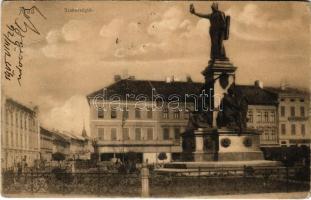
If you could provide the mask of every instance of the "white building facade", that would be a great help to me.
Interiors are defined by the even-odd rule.
[[[10,98],[6,98],[3,102],[3,114],[2,119],[1,150],[1,154],[2,168],[10,168],[15,166],[19,163],[24,162],[29,166],[33,165],[35,160],[39,160],[40,146],[40,129],[38,117],[38,108],[36,107],[31,108],[24,105]]]

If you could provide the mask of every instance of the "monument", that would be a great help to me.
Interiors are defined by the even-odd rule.
[[[252,161],[259,160],[264,161],[263,154],[260,148],[260,140],[259,142],[260,131],[253,129],[246,128],[247,116],[247,100],[241,94],[237,94],[235,87],[235,72],[237,69],[230,61],[225,51],[224,41],[229,39],[230,21],[230,16],[226,16],[224,12],[220,11],[217,3],[213,3],[211,7],[213,12],[209,14],[202,14],[197,12],[192,4],[190,6],[190,13],[199,17],[209,19],[210,23],[210,27],[209,31],[211,43],[210,59],[208,65],[202,73],[205,78],[205,83],[202,90],[211,95],[208,99],[201,100],[211,109],[207,110],[200,108],[197,112],[193,112],[190,118],[188,128],[188,132],[192,132],[194,137],[195,149],[193,153],[194,162],[217,161]]]

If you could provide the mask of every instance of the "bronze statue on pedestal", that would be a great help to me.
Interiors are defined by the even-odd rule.
[[[223,40],[227,40],[229,36],[230,17],[228,16],[226,17],[224,12],[223,12],[218,9],[218,5],[217,3],[213,3],[211,7],[212,9],[212,13],[208,14],[204,14],[198,13],[196,12],[194,7],[192,3],[190,6],[190,13],[203,18],[209,19],[211,25],[209,31],[211,39],[211,50],[210,57],[213,62],[216,59],[227,59],[225,49],[223,44]]]

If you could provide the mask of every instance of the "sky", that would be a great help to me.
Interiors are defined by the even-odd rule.
[[[8,31],[7,25],[14,24],[14,20],[20,17],[20,7],[29,8],[36,6],[46,18],[41,17],[37,11],[29,16],[41,35],[28,31],[23,39],[23,50],[21,87],[18,83],[16,77],[9,81],[5,79],[2,71],[2,93],[27,105],[39,105],[41,126],[62,130],[71,131],[75,134],[81,134],[84,120],[89,135],[89,107],[85,96],[112,83],[115,74],[132,75],[138,79],[165,80],[165,76],[173,76],[185,81],[186,76],[190,75],[194,81],[204,81],[201,73],[208,63],[210,54],[209,21],[189,14],[189,6],[192,2],[197,12],[209,13],[212,2],[154,1],[104,1],[60,1],[14,2],[3,2],[2,9],[2,35]],[[236,72],[236,84],[253,84],[255,80],[261,80],[265,86],[278,86],[282,83],[286,83],[293,87],[309,88],[310,82],[310,19],[310,8],[307,2],[239,2],[219,2],[219,8],[231,17],[230,33],[229,40],[225,41],[227,55],[232,63],[238,68]],[[90,12],[65,12],[72,8],[90,9]],[[2,67],[4,63],[4,55],[2,51]]]

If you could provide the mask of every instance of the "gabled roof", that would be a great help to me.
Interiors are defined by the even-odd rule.
[[[98,96],[105,97],[106,100],[111,98],[114,95],[118,95],[122,100],[126,100],[126,94],[135,95],[136,98],[139,95],[143,95],[147,96],[149,101],[153,100],[152,99],[152,95],[160,94],[167,102],[169,96],[174,94],[179,96],[181,101],[185,101],[186,94],[191,95],[191,94],[198,95],[200,94],[203,87],[203,83],[199,82],[171,82],[159,81],[143,80],[123,79],[112,84],[107,87],[92,93],[87,96],[89,103],[91,98]],[[236,85],[237,91],[242,94],[247,98],[249,105],[273,105],[277,104],[277,96],[273,93],[269,91],[256,86],[246,85]],[[187,101],[192,101],[190,100],[194,98],[187,98]],[[128,102],[132,99],[128,97]]]

